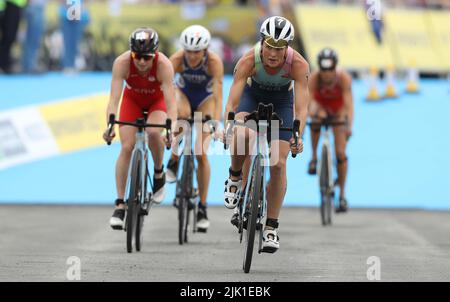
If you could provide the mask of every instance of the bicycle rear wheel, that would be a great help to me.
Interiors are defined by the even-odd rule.
[[[246,213],[247,221],[247,226],[245,230],[245,234],[243,269],[245,273],[249,273],[251,265],[252,258],[255,239],[256,228],[257,218],[259,210],[258,206],[261,195],[260,193],[262,177],[261,165],[260,160],[261,156],[258,154],[253,162],[252,176],[248,194],[245,204],[244,209]]]
[[[126,234],[127,232],[127,252],[130,253],[133,251],[133,242],[136,237],[136,229],[138,220],[138,216],[140,211],[140,203],[139,196],[140,184],[142,180],[140,178],[140,169],[141,157],[140,153],[135,153],[137,154],[133,157],[132,166],[130,177],[131,176],[129,193],[127,201],[128,208],[127,209],[126,227],[127,227]]]
[[[319,179],[320,184],[321,204],[320,209],[322,225],[326,225],[331,224],[331,215],[332,209],[331,200],[331,196],[329,180],[329,156],[328,152],[330,152],[327,146],[323,146],[321,155]]]

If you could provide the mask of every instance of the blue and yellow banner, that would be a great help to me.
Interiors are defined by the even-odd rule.
[[[345,68],[360,69],[374,66],[378,67],[382,67],[393,64],[394,60],[389,48],[385,45],[379,45],[374,35],[371,30],[370,23],[367,17],[366,11],[362,8],[341,6],[312,6],[303,4],[296,7],[296,13],[300,34],[303,39],[310,62],[311,66],[316,67],[316,55],[323,47],[332,47],[338,52],[340,60],[340,65]]]

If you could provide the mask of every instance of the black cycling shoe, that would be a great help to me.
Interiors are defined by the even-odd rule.
[[[115,209],[111,218],[110,219],[110,226],[115,230],[122,230],[124,225],[125,209]]]
[[[197,215],[197,231],[200,232],[206,233],[206,232],[210,225],[210,223],[207,216],[207,211],[206,207],[202,206],[199,205]]]
[[[165,172],[162,177],[163,178],[155,178],[155,175],[153,178],[153,201],[158,204],[162,202],[165,196],[165,181],[166,183],[165,176]]]
[[[239,214],[240,213],[237,212],[233,213],[233,214],[230,220],[231,224],[237,227],[238,229],[239,227]]]
[[[316,173],[317,159],[313,160],[312,159],[309,163],[308,168],[308,174],[311,175],[315,175]]]
[[[238,213],[234,213],[230,220],[231,224],[235,226],[239,229],[239,215]],[[257,219],[256,228],[258,231],[262,229],[262,224],[259,219]],[[244,217],[243,224],[243,229],[247,229],[247,219],[248,218]]]
[[[345,198],[341,198],[339,201],[339,205],[338,208],[336,208],[335,212],[338,213],[344,213],[348,211],[348,204],[346,199]]]

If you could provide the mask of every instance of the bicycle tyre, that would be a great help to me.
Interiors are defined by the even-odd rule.
[[[141,251],[143,242],[143,227],[145,215],[144,210],[141,209],[142,205],[140,205],[139,210],[140,208],[139,213],[137,216],[137,226],[136,230],[135,243],[136,251]],[[144,182],[144,190],[141,194],[141,199],[144,193],[146,197],[147,191],[147,184],[148,170],[146,167],[146,170],[145,175],[143,180]],[[139,188],[143,187],[140,183]]]
[[[247,227],[245,231],[246,233],[244,246],[244,250],[243,269],[245,273],[249,273],[251,266],[255,239],[257,218],[259,210],[258,204],[260,199],[261,177],[261,167],[260,160],[261,156],[257,155],[253,163],[253,172],[246,203],[245,204],[250,206],[249,215],[247,218]],[[247,210],[245,206],[243,211]],[[250,201],[247,199],[250,198]]]
[[[180,181],[178,184],[180,187],[176,189],[180,195],[178,211],[178,222],[179,220],[178,234],[179,244],[181,245],[188,242],[187,233],[188,225],[189,203],[189,199],[192,194],[193,175],[191,174],[193,173],[192,160],[193,160],[192,155],[185,155],[183,161],[183,170]]]
[[[186,198],[182,198],[181,197],[180,202],[178,209],[179,231],[178,233],[179,243],[181,245],[187,242],[187,232],[188,212],[188,202],[189,202]]]
[[[131,173],[130,188],[128,197],[127,202],[127,231],[126,229],[127,237],[127,252],[130,253],[133,251],[133,240],[135,240],[136,236],[137,217],[139,213],[140,209],[139,195],[140,173],[140,163],[141,159],[140,153],[136,153],[136,155],[133,159]]]
[[[321,154],[319,181],[320,192],[321,196],[321,203],[320,207],[321,219],[322,225],[324,226],[328,225],[331,221],[331,209],[329,191],[329,173],[328,168],[329,170],[328,157],[328,152],[330,152],[327,147],[328,146],[323,146]]]

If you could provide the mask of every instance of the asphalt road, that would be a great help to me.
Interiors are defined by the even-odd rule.
[[[248,281],[268,282],[289,281],[371,281],[377,279],[384,281],[450,281],[450,212],[439,212],[416,210],[353,209],[348,213],[335,217],[332,227],[322,227],[319,221],[319,211],[315,208],[286,207],[282,210],[279,233],[281,249],[275,254],[255,254],[250,273],[245,275],[242,270],[243,245],[239,244],[237,230],[228,222],[232,212],[223,207],[210,207],[208,213],[212,226],[206,234],[190,234],[190,242],[182,246],[178,245],[176,209],[169,206],[153,207],[144,227],[144,243],[142,252],[127,254],[125,244],[125,232],[112,230],[107,224],[113,207],[97,206],[21,206],[1,205],[0,210],[0,281],[64,281],[78,277],[82,281],[218,281],[225,282]]]

